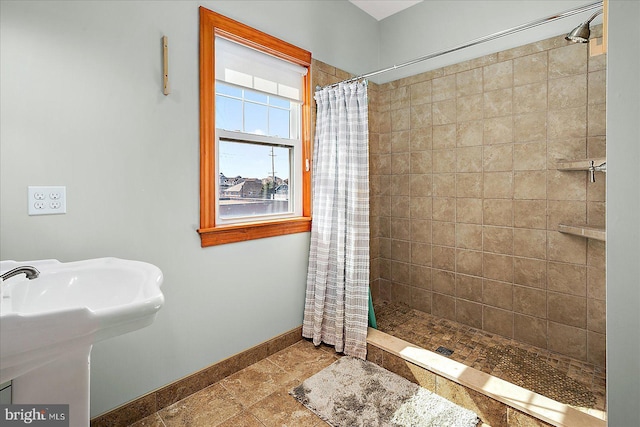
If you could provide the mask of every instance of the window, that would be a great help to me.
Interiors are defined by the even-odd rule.
[[[309,70],[311,58],[310,53],[238,22],[201,7],[200,12],[200,156],[201,160],[200,197],[200,232],[202,247],[306,231],[310,231],[310,79]]]

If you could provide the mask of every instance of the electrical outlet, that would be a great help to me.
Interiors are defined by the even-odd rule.
[[[66,186],[28,186],[28,215],[41,215],[62,214],[66,213]]]

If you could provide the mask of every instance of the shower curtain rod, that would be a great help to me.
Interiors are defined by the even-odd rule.
[[[430,59],[496,39],[505,36],[509,35],[560,19],[601,7],[604,1],[601,0],[596,2],[562,12],[543,18],[485,36],[473,40],[457,46],[429,54],[406,62],[344,80],[340,82],[324,86],[324,88],[328,88],[337,86],[343,83],[349,83],[408,66]],[[323,88],[318,85],[316,91]]]

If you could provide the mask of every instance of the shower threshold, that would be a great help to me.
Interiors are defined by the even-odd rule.
[[[368,359],[409,379],[479,414],[485,423],[498,425],[504,422],[498,420],[530,416],[554,426],[606,426],[604,369],[501,337],[400,305],[384,302],[375,304],[379,330],[370,328],[368,336],[369,352]],[[455,351],[449,356],[438,355],[435,351],[440,345]],[[487,412],[485,419],[480,415],[483,411]],[[478,393],[488,397],[479,397]]]

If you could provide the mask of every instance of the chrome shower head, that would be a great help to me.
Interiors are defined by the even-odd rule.
[[[590,33],[590,22],[598,15],[604,12],[601,9],[596,12],[586,21],[578,26],[566,35],[565,39],[577,43],[586,43],[589,41]]]

